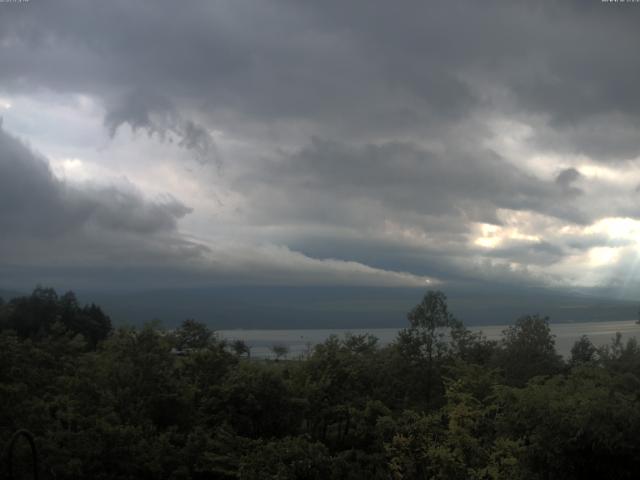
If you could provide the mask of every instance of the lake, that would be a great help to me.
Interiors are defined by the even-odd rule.
[[[278,330],[218,330],[220,337],[229,340],[241,339],[251,347],[251,356],[259,358],[274,358],[270,348],[274,345],[283,345],[289,348],[289,358],[295,358],[306,353],[315,345],[323,342],[331,335],[343,336],[347,333],[360,334],[369,333],[377,337],[381,346],[391,343],[395,338],[400,328],[374,328],[372,329],[300,329]],[[565,323],[551,324],[551,331],[555,336],[557,352],[567,358],[575,341],[583,335],[587,335],[596,346],[608,345],[618,331],[623,335],[623,340],[640,336],[640,325],[636,324],[634,320],[626,321],[591,322],[583,323]],[[501,338],[503,331],[508,325],[469,326],[470,331],[482,331],[488,339],[497,340]]]

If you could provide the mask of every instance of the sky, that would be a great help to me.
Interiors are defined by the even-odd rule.
[[[226,286],[413,287],[446,289],[454,285],[542,287],[559,290],[600,289],[620,298],[634,298],[640,286],[640,27],[640,3],[506,1],[339,1],[335,0],[123,1],[33,0],[0,4],[0,288],[25,288],[41,282],[62,288],[154,288]]]

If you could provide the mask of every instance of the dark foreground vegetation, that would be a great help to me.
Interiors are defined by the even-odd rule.
[[[624,344],[618,335],[607,348],[597,349],[585,337],[576,343],[567,362],[556,353],[546,318],[525,316],[506,329],[502,340],[495,343],[468,331],[448,311],[444,294],[430,291],[408,315],[409,325],[392,344],[381,349],[373,336],[332,337],[299,360],[277,361],[252,360],[243,344],[225,345],[203,324],[187,320],[175,331],[164,331],[152,324],[139,328],[112,328],[110,320],[98,306],[81,306],[71,292],[59,297],[52,289],[37,288],[31,296],[0,303],[0,445],[5,445],[14,431],[23,427],[33,432],[40,452],[42,478],[87,479],[516,479],[632,479],[640,473],[640,349],[633,338]],[[18,473],[28,471],[26,449],[17,448]]]

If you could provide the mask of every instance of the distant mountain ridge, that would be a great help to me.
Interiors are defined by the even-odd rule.
[[[287,329],[302,328],[368,328],[401,327],[405,325],[407,312],[419,301],[426,290],[412,288],[327,287],[217,287],[209,288],[146,290],[135,292],[102,292],[76,291],[83,302],[95,302],[103,307],[116,323],[140,324],[156,318],[167,326],[174,326],[186,318],[193,318],[206,323],[215,329],[250,328],[264,329],[277,328]],[[638,302],[608,298],[582,293],[558,293],[543,289],[521,289],[502,292],[490,289],[452,287],[444,290],[449,300],[450,310],[467,325],[509,324],[524,314],[537,313],[551,317],[552,322],[581,322],[637,319]]]
[[[26,294],[26,292],[22,292],[11,290],[0,289],[0,298],[1,298],[6,301],[11,299],[12,298],[24,295]]]

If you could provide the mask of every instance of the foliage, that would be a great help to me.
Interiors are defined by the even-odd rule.
[[[173,331],[163,331],[157,324],[112,329],[107,316],[96,305],[82,306],[71,292],[60,296],[51,289],[37,287],[31,295],[0,303],[0,445],[4,445],[15,429],[27,428],[36,435],[46,478],[83,479],[326,479],[530,479],[635,478],[640,465],[640,348],[634,338],[625,342],[618,334],[607,347],[598,349],[585,337],[577,341],[566,364],[557,354],[546,317],[525,316],[506,329],[501,342],[491,342],[469,331],[449,312],[444,294],[429,291],[409,315],[409,325],[390,346],[381,347],[372,335],[333,336],[314,348],[304,359],[287,360],[282,352],[277,361],[249,358],[249,348],[244,342],[222,343],[206,325],[190,319]]]
[[[246,480],[295,480],[299,479],[322,480],[333,477],[332,472],[331,457],[326,447],[321,442],[313,442],[302,436],[297,437],[291,437],[269,442],[259,442],[250,454],[245,456],[241,461],[239,471],[239,477]]]
[[[59,297],[54,289],[37,286],[29,296],[15,298],[6,303],[0,303],[0,328],[4,329],[13,330],[22,338],[38,339],[53,333],[55,324],[61,324],[64,330],[72,334],[81,334],[92,348],[108,336],[112,328],[110,318],[103,312],[101,308],[93,304],[81,306],[73,292],[68,292]]]
[[[591,363],[595,361],[597,357],[597,349],[586,335],[584,335],[577,341],[576,341],[571,350],[570,364],[574,366]]]
[[[214,333],[204,324],[191,319],[185,319],[182,323],[180,327],[173,332],[173,340],[177,349],[182,352],[203,349],[209,346],[214,339]]]
[[[289,348],[285,345],[279,344],[275,344],[270,348],[272,352],[276,357],[277,360],[287,356],[289,353]]]
[[[563,367],[562,358],[555,352],[555,340],[549,329],[549,318],[533,315],[519,318],[513,325],[504,330],[501,348],[497,356],[497,365],[503,370],[507,384],[517,386],[523,386],[530,379],[539,375],[551,375],[559,373]]]
[[[239,357],[245,355],[250,359],[251,353],[251,348],[247,343],[240,339],[236,339],[230,345],[235,354]]]

